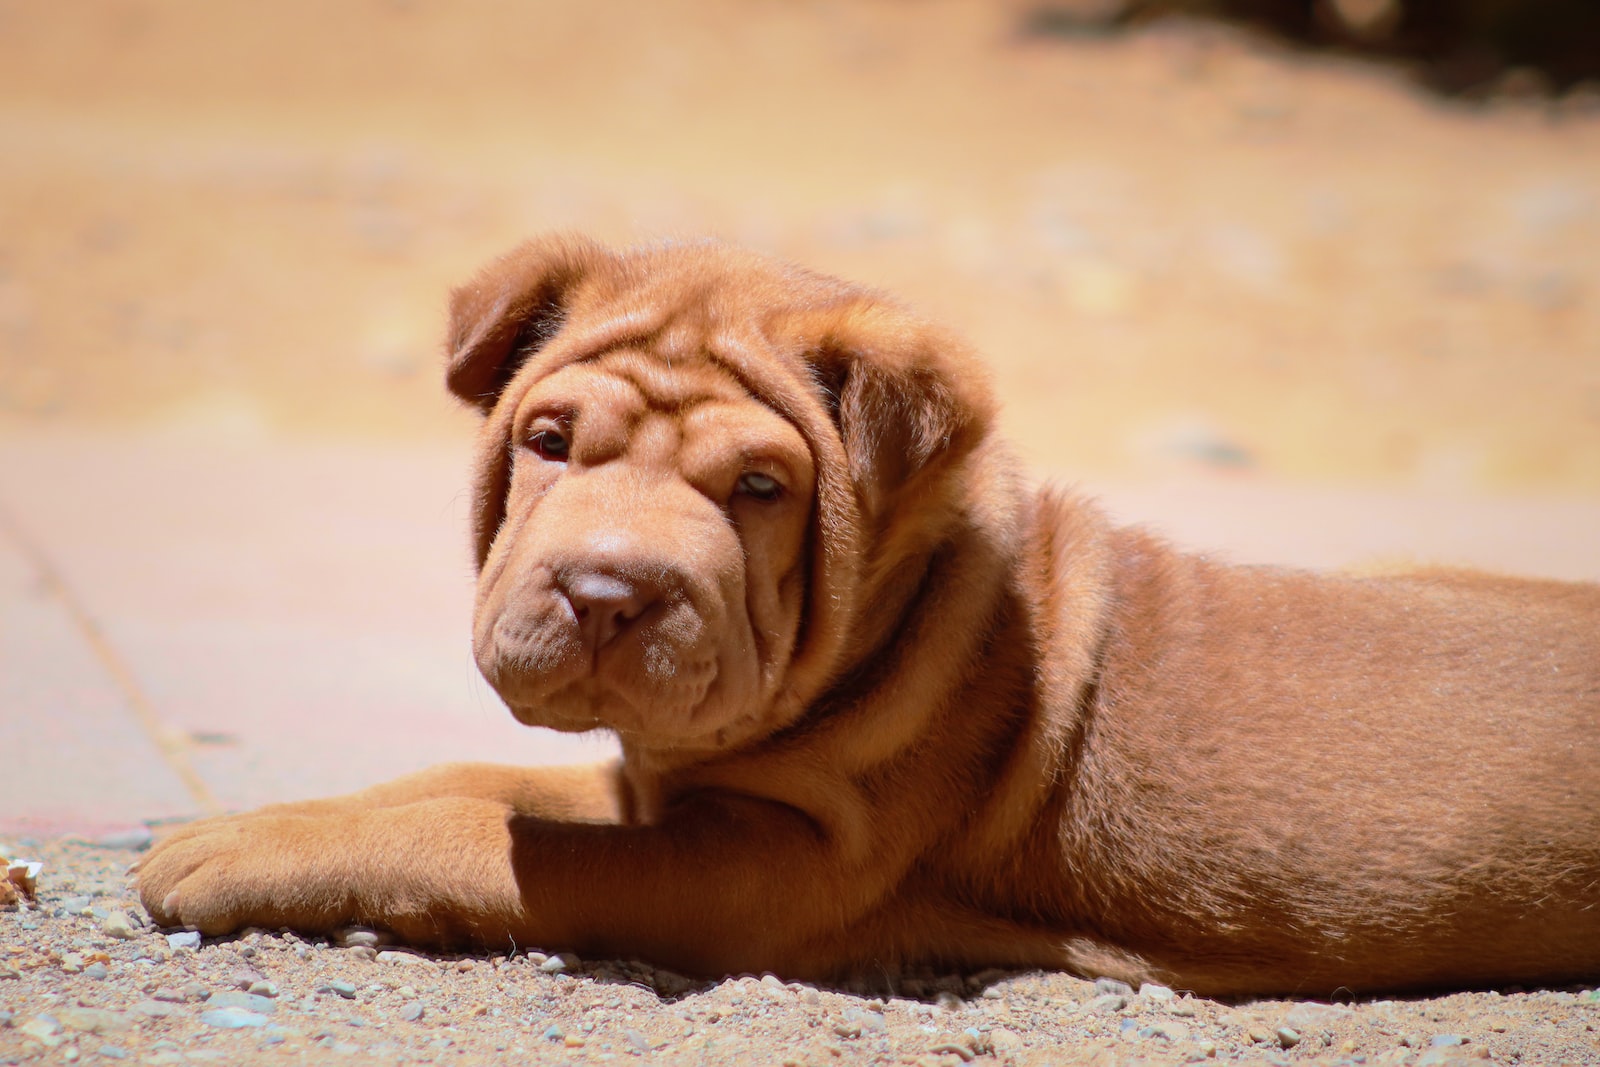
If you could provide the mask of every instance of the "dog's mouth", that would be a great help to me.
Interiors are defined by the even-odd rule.
[[[515,685],[496,686],[518,723],[576,733],[607,728],[624,739],[653,747],[678,743],[715,730],[718,666],[714,657],[672,663],[669,669],[661,656],[645,656],[640,663],[619,666],[594,663],[581,677],[521,676]]]

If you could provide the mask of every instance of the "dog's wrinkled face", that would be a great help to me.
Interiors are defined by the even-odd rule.
[[[646,747],[706,747],[729,724],[769,704],[789,662],[802,620],[807,576],[807,531],[815,482],[808,443],[791,423],[751,396],[734,377],[710,361],[666,359],[643,347],[627,347],[567,366],[535,381],[517,400],[510,426],[510,474],[502,522],[481,572],[474,638],[479,668],[521,721],[570,731],[606,727]]]
[[[480,577],[474,636],[479,668],[522,722],[566,730],[613,729],[629,752],[664,761],[728,749],[783,728],[810,710],[834,682],[883,642],[896,623],[894,599],[910,579],[900,563],[936,541],[939,526],[966,505],[962,479],[952,474],[987,432],[993,406],[980,375],[953,341],[872,292],[715,244],[663,245],[618,251],[560,235],[527,243],[494,263],[452,296],[449,388],[483,412],[474,519]]]

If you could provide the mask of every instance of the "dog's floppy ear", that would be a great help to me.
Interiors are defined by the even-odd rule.
[[[572,291],[610,254],[597,244],[583,237],[559,235],[527,242],[483,269],[473,281],[453,291],[451,298],[446,382],[452,393],[486,413],[493,408],[503,389],[526,360],[560,331]]]
[[[807,359],[829,406],[843,444],[855,490],[865,512],[879,523],[886,520],[902,497],[946,465],[965,456],[991,428],[995,405],[985,374],[959,342],[892,305],[868,299],[835,311],[826,327],[814,340]]]

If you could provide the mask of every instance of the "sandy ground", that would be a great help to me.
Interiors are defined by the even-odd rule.
[[[1556,1065],[1600,1063],[1600,990],[1486,992],[1333,1004],[1284,1000],[1220,1003],[1160,987],[1089,981],[1058,973],[897,976],[874,988],[834,989],[754,975],[699,982],[637,962],[587,961],[530,950],[507,956],[434,958],[393,948],[366,931],[333,942],[260,932],[193,945],[145,927],[122,874],[133,853],[55,842],[44,847],[38,908],[0,915],[0,1063],[128,1060],[152,1065],[323,1062],[460,1064],[650,1062],[679,1065],[820,1067],[875,1064],[1107,1067],[1214,1062],[1431,1067],[1484,1063]]]
[[[1017,5],[949,2],[438,3],[425,0],[253,6],[111,0],[49,5],[0,0],[0,432],[25,443],[65,436],[259,449],[294,439],[461,448],[472,421],[443,396],[436,374],[444,292],[480,262],[535,230],[572,226],[618,242],[710,233],[886,287],[968,334],[995,366],[1011,432],[1037,470],[1134,486],[1201,477],[1227,502],[1273,495],[1328,510],[1330,486],[1353,502],[1320,526],[1364,530],[1371,516],[1460,495],[1516,494],[1556,529],[1548,572],[1595,577],[1597,551],[1579,530],[1600,492],[1600,115],[1526,99],[1472,107],[1430,97],[1391,70],[1288,52],[1211,25],[1173,22],[1102,40],[1022,40]],[[585,963],[553,975],[527,959],[414,963],[264,935],[187,950],[136,927],[128,940],[105,932],[113,911],[136,913],[122,872],[131,854],[42,842],[44,910],[0,914],[0,1060],[307,1061],[584,1062],[637,1055],[672,1063],[1175,1062],[1185,1058],[1427,1064],[1485,1055],[1499,1062],[1600,1063],[1592,990],[1475,994],[1321,1009],[1280,1002],[1240,1006],[1107,990],[1065,975],[918,977],[877,997],[746,980],[687,986],[633,964]],[[277,990],[270,1022],[230,1030],[202,1021],[207,1002],[252,968]],[[1305,551],[1283,527],[1230,532],[1261,559]],[[1519,537],[1514,522],[1451,529],[1490,560]]]

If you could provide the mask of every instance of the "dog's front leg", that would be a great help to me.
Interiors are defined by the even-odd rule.
[[[627,818],[630,803],[614,762],[585,766],[529,768],[475,763],[444,764],[343,796],[270,805],[257,810],[199,820],[167,832],[135,867],[141,899],[152,916],[163,925],[190,924],[215,934],[246,925],[282,925],[312,932],[415,909],[417,871],[395,875],[386,867],[397,848],[403,865],[406,835],[463,822],[467,811],[478,811],[480,820],[504,822],[513,814],[560,821],[615,823]],[[483,856],[481,832],[456,843],[463,854],[452,860],[464,871]],[[471,940],[471,932],[441,928],[421,941]],[[435,867],[434,876],[448,884],[448,867]],[[377,898],[381,890],[395,897],[384,906]],[[394,815],[379,818],[376,813],[390,808]]]
[[[698,973],[783,967],[819,918],[854,910],[847,900],[870,889],[857,879],[847,893],[837,858],[817,825],[794,809],[760,800],[718,794],[678,804],[655,826],[604,825],[543,819],[496,798],[445,797],[319,814],[268,811],[197,825],[181,839],[165,842],[146,859],[140,874],[140,894],[156,922],[219,934],[250,926],[320,932],[356,922],[384,927],[417,945],[535,946],[647,958]]]
[[[140,863],[139,890],[143,904],[158,924],[190,926],[212,936],[252,926],[319,933],[355,923],[383,926],[418,944],[437,945],[493,940],[518,917],[517,885],[509,860],[508,824],[515,809],[496,799],[444,797],[387,806],[331,807],[320,812],[270,809],[196,823],[161,843]]]

